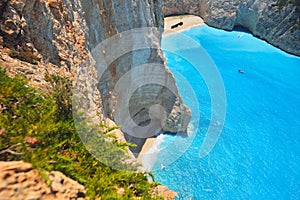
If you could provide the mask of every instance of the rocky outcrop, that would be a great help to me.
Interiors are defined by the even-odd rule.
[[[36,200],[41,199],[54,200],[59,199],[63,200],[76,199],[85,199],[85,188],[78,183],[68,178],[60,172],[55,171],[45,174],[50,184],[48,185],[45,180],[40,174],[37,170],[32,169],[31,164],[20,161],[13,162],[0,162],[0,199],[7,199],[11,200],[15,199],[17,200],[21,199],[26,200]]]
[[[31,164],[22,161],[0,162],[0,200],[38,200],[42,199],[49,200],[80,200],[89,199],[85,197],[86,189],[82,185],[71,179],[66,176],[60,172],[55,171],[49,172],[44,172],[43,177],[38,170],[33,169]],[[170,190],[165,186],[159,185],[151,189],[151,193],[153,197],[162,196],[166,200],[173,200],[177,195],[177,193]],[[117,193],[121,195],[125,193],[123,188],[117,188]]]
[[[89,48],[90,48],[96,61],[99,82],[98,87],[100,91],[105,115],[110,118],[116,121],[116,123],[122,125],[123,132],[125,132],[127,141],[138,144],[137,148],[131,148],[135,153],[139,152],[147,137],[151,137],[161,131],[163,131],[175,133],[185,131],[191,117],[190,110],[184,106],[180,96],[176,87],[175,81],[173,76],[166,67],[162,52],[160,48],[160,43],[163,27],[163,18],[161,1],[145,1],[139,0],[137,1],[82,1],[84,11],[85,9],[85,19],[89,28],[88,35]],[[148,29],[145,27],[153,27]]]
[[[206,23],[211,26],[228,30],[232,30],[237,26],[241,26],[251,31],[254,35],[267,41],[273,45],[278,47],[290,53],[300,56],[300,11],[295,4],[290,4],[279,11],[278,6],[275,6],[277,0],[236,0],[232,1],[218,0],[196,0],[198,1],[190,0],[179,1],[173,0],[164,0],[164,15],[184,14],[187,13],[197,15],[203,18]]]
[[[176,192],[170,191],[168,187],[159,185],[158,186],[152,189],[152,196],[154,197],[159,196],[163,196],[165,200],[172,200],[179,196],[178,195]]]

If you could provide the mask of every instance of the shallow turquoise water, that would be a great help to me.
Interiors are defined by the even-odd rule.
[[[184,143],[185,138],[179,139],[174,146],[173,141],[175,137],[170,135],[166,136],[162,145],[163,150],[158,156],[154,168],[167,165],[160,170],[154,171],[156,180],[178,192],[180,199],[227,199],[300,199],[300,58],[285,53],[247,33],[234,31],[230,32],[219,30],[206,26],[202,26],[188,30],[183,33],[198,42],[208,53],[217,66],[224,83],[227,99],[227,111],[226,118],[222,133],[216,145],[209,155],[204,158],[199,158],[199,152],[211,118],[211,104],[209,92],[201,75],[185,60],[180,57],[180,49],[174,50],[178,55],[168,52],[164,52],[170,69],[175,75],[176,81],[185,103],[192,109],[193,114],[192,127],[197,125],[194,119],[200,113],[200,122],[198,128],[192,133],[195,137],[187,150],[181,148],[180,142]],[[176,39],[176,35],[171,35],[163,38],[163,47],[181,45]],[[197,104],[191,100],[186,83],[180,81],[181,76],[187,79],[197,97],[200,111]],[[200,64],[203,60],[200,51],[193,49],[192,55],[198,57]],[[165,162],[176,156],[180,157],[171,164],[166,165]],[[238,73],[238,69],[243,69],[245,74]]]

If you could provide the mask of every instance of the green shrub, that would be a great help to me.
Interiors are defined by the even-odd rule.
[[[0,67],[0,161],[22,160],[32,163],[34,167],[41,171],[50,171],[54,170],[59,171],[83,184],[87,189],[87,196],[92,199],[132,199],[135,197],[141,197],[141,199],[153,199],[150,194],[150,189],[158,184],[156,183],[149,183],[147,179],[148,174],[114,170],[110,167],[104,164],[107,161],[113,162],[120,168],[128,169],[136,167],[127,165],[122,162],[126,156],[126,152],[117,147],[130,145],[125,143],[118,143],[110,132],[113,128],[109,128],[102,124],[98,126],[96,130],[88,125],[83,121],[80,126],[86,131],[87,136],[91,136],[88,145],[89,149],[94,155],[101,156],[101,162],[94,157],[84,146],[76,131],[75,124],[72,117],[72,109],[71,85],[69,80],[61,77],[51,75],[47,75],[46,78],[52,86],[52,91],[50,95],[42,94],[30,87],[26,86],[26,81],[19,77],[11,78],[7,76],[4,69]],[[124,188],[124,195],[117,194],[117,188]],[[106,141],[108,137],[112,138],[111,142]],[[89,132],[93,129],[93,133]]]

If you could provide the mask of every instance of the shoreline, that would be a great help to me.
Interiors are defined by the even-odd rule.
[[[158,155],[161,149],[161,145],[164,140],[165,136],[164,134],[161,134],[155,138],[148,138],[145,143],[138,157],[137,158],[138,163],[142,164],[142,169],[144,172],[148,172],[152,171],[153,166],[155,163]]]
[[[166,36],[172,34],[179,33],[179,32],[187,30],[194,27],[201,26],[205,24],[202,18],[199,17],[194,15],[180,15],[176,16],[164,17],[164,29],[163,36]],[[138,163],[142,164],[143,170],[148,171],[152,171],[149,169],[147,169],[145,164],[151,164],[149,163],[143,163],[144,159],[144,156],[156,156],[158,155],[152,151],[155,151],[154,147],[155,148],[159,148],[160,144],[157,144],[157,138],[148,138],[142,148],[142,149],[137,158]],[[175,24],[182,22],[184,24],[182,25],[172,29],[170,28]],[[155,158],[151,158],[155,160],[157,159]]]
[[[180,32],[194,27],[201,26],[205,24],[203,19],[197,16],[193,15],[180,15],[176,16],[164,17],[164,29],[163,36]],[[181,22],[184,24],[182,25],[172,29],[171,27],[176,24],[180,23]]]
[[[139,163],[143,164],[142,161],[143,161],[143,157],[153,146],[157,138],[148,138],[143,146],[141,151],[138,156],[137,159]]]

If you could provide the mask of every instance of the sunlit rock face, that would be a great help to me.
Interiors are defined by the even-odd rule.
[[[277,6],[275,6],[276,0],[236,0],[232,1],[220,0],[196,0],[198,1],[190,0],[179,1],[173,0],[164,0],[164,15],[184,14],[186,13],[198,15],[203,18],[206,23],[211,26],[228,30],[232,30],[234,27],[239,26],[246,28],[258,37],[266,40],[270,43],[292,54],[300,55],[300,29],[299,25],[300,21],[300,14],[299,7],[297,11],[296,5],[290,4],[279,11]]]
[[[153,0],[147,1],[140,0],[134,1],[130,0],[126,1],[112,0],[114,1],[82,1],[86,21],[89,28],[88,35],[89,46],[95,59],[99,82],[98,87],[100,91],[105,115],[113,120],[122,127],[123,132],[125,132],[127,141],[138,144],[138,146],[134,151],[139,152],[146,138],[153,136],[161,131],[174,133],[186,131],[191,117],[191,112],[183,103],[177,89],[174,78],[170,71],[167,69],[160,45],[163,28],[163,23],[162,2]]]

